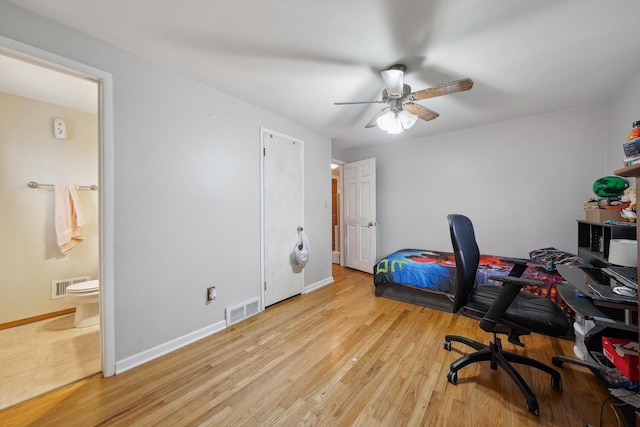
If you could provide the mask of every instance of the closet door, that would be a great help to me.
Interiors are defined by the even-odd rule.
[[[263,299],[265,307],[303,292],[304,280],[303,269],[296,264],[294,250],[298,237],[298,228],[303,226],[304,213],[303,180],[303,145],[301,141],[264,130],[262,135],[263,147],[263,260]]]

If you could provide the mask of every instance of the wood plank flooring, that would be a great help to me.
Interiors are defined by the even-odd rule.
[[[28,399],[95,374],[101,372],[100,339],[99,325],[82,328],[73,328],[74,313],[0,330],[0,409],[6,408]]]
[[[129,426],[135,425],[214,426],[312,425],[317,426],[570,426],[598,425],[601,404],[609,395],[586,368],[567,365],[562,369],[564,392],[552,390],[548,375],[523,366],[520,372],[537,395],[540,406],[540,417],[527,412],[524,398],[509,377],[501,370],[492,371],[486,362],[467,367],[459,372],[459,384],[453,385],[445,380],[449,364],[469,349],[453,342],[452,352],[443,350],[443,338],[449,332],[488,342],[488,337],[472,319],[374,296],[371,275],[340,267],[334,269],[334,284],[275,305],[261,313],[211,336],[125,373],[108,378],[93,376],[0,412],[0,425]],[[525,350],[504,342],[505,348],[548,362],[556,354],[572,355],[573,342],[535,335],[524,337]],[[617,425],[614,415],[605,404],[604,425]]]

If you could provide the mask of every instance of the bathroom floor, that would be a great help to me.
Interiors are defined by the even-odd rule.
[[[8,329],[0,330],[0,410],[54,389],[94,374],[101,371],[100,340],[99,325],[82,328],[73,328],[73,314],[70,314]]]

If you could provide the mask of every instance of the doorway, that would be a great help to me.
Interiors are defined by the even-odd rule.
[[[81,185],[97,185],[99,191],[79,191],[79,197],[97,197],[94,227],[98,229],[98,248],[96,252],[98,263],[97,275],[100,279],[100,318],[98,350],[98,372],[107,377],[115,374],[115,353],[113,281],[114,271],[113,249],[114,223],[113,211],[114,201],[113,116],[113,79],[111,74],[5,37],[0,36],[0,55],[9,57],[79,79],[92,82],[97,93],[97,131],[96,154],[93,167],[97,172],[96,181],[77,182]],[[25,181],[24,176],[19,176],[20,182],[15,187],[21,189],[23,198],[53,198],[53,190],[49,186],[36,189],[27,188],[27,181],[33,180],[43,184],[52,184],[58,176],[32,175],[31,172]],[[51,319],[47,325],[48,331],[67,327],[63,316],[58,319]],[[76,131],[75,124],[67,123],[66,128],[68,136]],[[53,123],[47,123],[47,134],[53,134]],[[50,281],[43,285],[50,290],[54,287]],[[41,222],[38,227],[42,229],[47,226]],[[51,207],[53,203],[46,203],[46,207]],[[68,278],[57,274],[56,278]],[[55,257],[48,261],[58,261]],[[41,167],[37,171],[44,172]],[[64,357],[64,353],[57,356]]]
[[[0,211],[0,342],[3,351],[0,357],[0,378],[4,385],[0,394],[0,407],[10,405],[101,371],[100,333],[98,324],[74,329],[75,305],[66,301],[66,287],[84,280],[99,279],[100,262],[99,255],[100,244],[98,168],[99,158],[98,82],[60,72],[44,64],[35,64],[0,53],[0,71],[2,83],[0,94],[0,109],[5,112],[0,119],[0,168],[2,172],[0,195],[3,201]],[[78,220],[83,219],[81,241],[64,255],[58,246],[54,217],[54,183],[73,183],[78,185],[77,194]]]
[[[332,159],[331,168],[331,192],[332,196],[331,200],[332,208],[332,224],[331,228],[332,244],[332,264],[341,264],[341,257],[340,259],[342,242],[341,237],[341,189],[342,185],[341,180],[341,165],[343,163]]]
[[[261,132],[262,170],[262,231],[263,239],[262,260],[262,299],[265,307],[302,293],[304,284],[304,266],[297,262],[295,256],[295,248],[299,238],[304,231],[304,198],[303,145],[302,141],[262,128]]]

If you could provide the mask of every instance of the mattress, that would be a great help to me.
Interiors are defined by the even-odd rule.
[[[455,261],[453,253],[420,249],[404,249],[395,252],[380,260],[374,268],[374,286],[383,283],[393,283],[410,286],[422,289],[453,294],[455,281]],[[508,275],[515,264],[504,261],[499,257],[490,255],[481,255],[478,270],[476,274],[476,282],[480,284],[495,283],[487,278],[490,276],[497,276]]]
[[[455,258],[453,253],[440,251],[421,249],[402,249],[382,258],[374,267],[374,283],[376,295],[450,312],[452,311],[452,299],[455,283]],[[521,277],[536,280],[543,282],[545,286],[523,286],[523,291],[536,294],[551,300],[563,308],[568,315],[572,316],[571,311],[561,299],[557,293],[557,284],[562,282],[561,276],[554,272],[533,265],[526,268]],[[500,283],[489,279],[490,276],[505,276],[509,274],[515,265],[507,258],[491,255],[481,254],[479,266],[476,275],[476,284],[494,284],[499,285]]]

